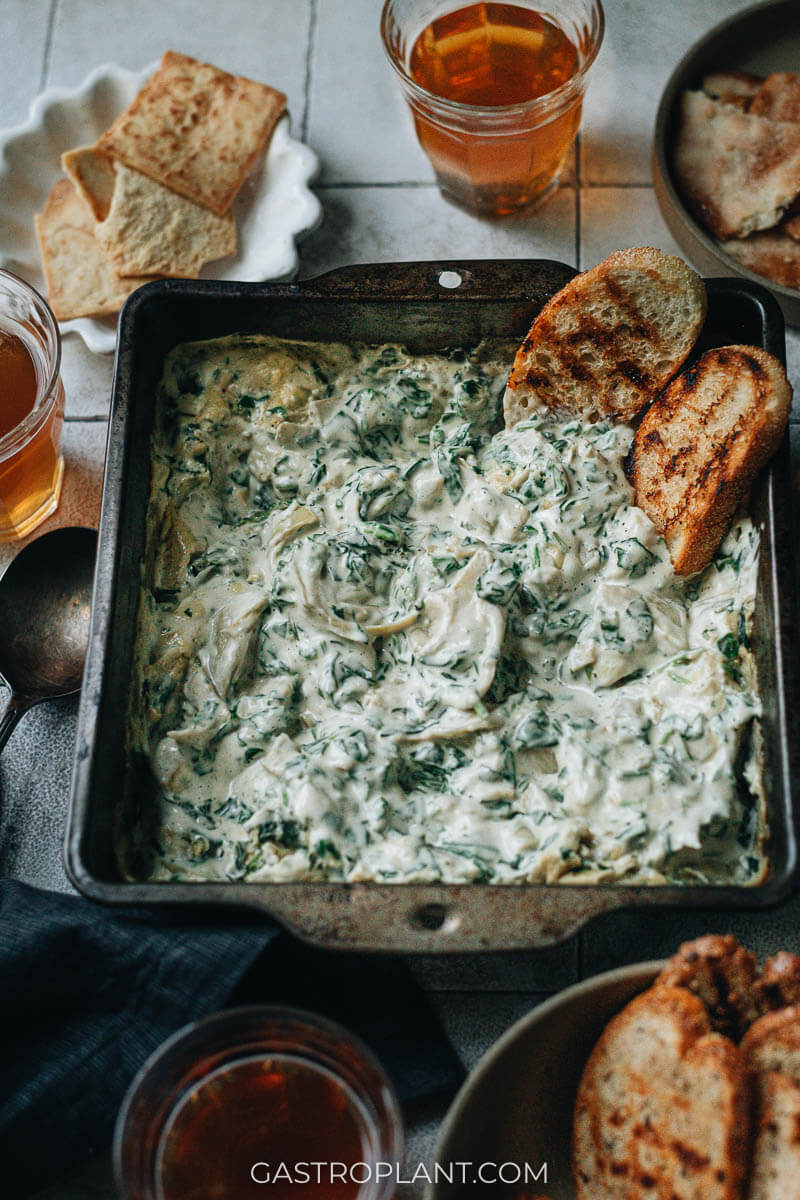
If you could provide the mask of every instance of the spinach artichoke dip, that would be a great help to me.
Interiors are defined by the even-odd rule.
[[[748,518],[738,519],[708,569],[685,580],[674,576],[664,541],[633,499],[621,465],[632,438],[631,426],[559,420],[545,411],[507,430],[499,428],[512,348],[496,344],[436,355],[413,355],[399,345],[351,346],[238,336],[178,346],[167,359],[159,395],[148,519],[150,558],[143,571],[128,752],[152,772],[158,817],[148,877],[160,880],[532,881],[753,882],[764,869],[755,672],[748,644],[759,536]]]

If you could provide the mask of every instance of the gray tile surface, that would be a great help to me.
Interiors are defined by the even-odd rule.
[[[574,264],[576,255],[574,188],[563,187],[541,212],[523,217],[511,217],[493,221],[472,216],[444,201],[435,186],[401,187],[325,187],[319,192],[325,209],[322,225],[301,244],[301,274],[312,275],[347,263],[420,260],[440,258],[498,258],[547,257]]]
[[[171,49],[213,62],[224,69],[268,82],[286,93],[295,131],[301,129],[305,102],[306,62],[312,0],[227,0],[223,3],[193,0],[139,0],[134,7],[123,0],[59,0],[53,32],[48,84],[75,88],[98,64],[108,62],[139,70],[158,60],[165,49]]]
[[[311,63],[311,83],[308,108],[307,139],[321,157],[323,181],[372,183],[433,181],[433,173],[426,157],[418,145],[411,118],[382,48],[379,30],[381,5],[374,0],[350,0],[345,10],[338,0],[318,0]],[[358,136],[368,127],[382,135]],[[346,46],[346,53],[331,53],[335,46]]]
[[[113,354],[101,355],[90,352],[81,338],[76,333],[70,333],[62,339],[62,375],[66,396],[65,412],[68,418],[104,418],[108,417],[113,369]]]
[[[0,49],[0,129],[19,124],[27,117],[30,103],[39,91],[45,57],[52,0],[2,0],[2,26],[4,34],[8,31],[4,49]]]

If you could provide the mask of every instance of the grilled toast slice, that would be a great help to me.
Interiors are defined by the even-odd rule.
[[[690,369],[673,380],[648,410],[638,428],[625,467],[635,489],[635,501],[665,537],[675,571],[680,575],[689,575],[708,565],[754,478],[777,449],[789,415],[792,391],[782,364],[765,350],[749,346],[735,345],[707,351]]]
[[[755,1079],[755,1123],[753,1153],[746,1196],[748,1200],[800,1200],[800,1139],[797,1134],[800,1127],[800,1088],[788,1077],[777,1072],[760,1072]]]
[[[749,1153],[750,1121],[750,1081],[739,1047],[713,1031],[703,1002],[685,988],[655,986],[633,1000],[611,1021],[589,1058],[578,1089],[573,1130],[573,1170],[577,1200],[642,1200],[656,1196],[682,1200],[742,1200]]]
[[[779,1010],[765,1014],[752,1025],[743,1038],[741,1048],[748,1066],[752,1071],[778,1071],[790,1078],[800,1088],[800,1006],[790,1006]]]
[[[630,419],[657,394],[687,359],[702,326],[708,308],[703,280],[681,260],[648,246],[618,251],[569,282],[543,307],[516,355],[504,401],[506,426],[511,427],[541,404],[554,411],[591,418],[606,416],[622,421]]]
[[[757,960],[753,954],[744,948],[732,934],[722,935],[711,934],[683,943],[669,960],[656,979],[656,985],[677,986],[688,988],[703,1001],[714,1029],[737,1040],[760,1015],[762,1010]]]
[[[800,1050],[800,1008],[791,1006],[766,1014],[754,1023],[743,1038],[741,1048],[748,1069],[753,1073],[756,1097],[756,1122],[753,1158],[747,1200],[800,1200]]]

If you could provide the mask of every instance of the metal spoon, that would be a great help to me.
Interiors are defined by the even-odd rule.
[[[11,689],[11,697],[0,721],[0,751],[5,744],[20,718],[29,708],[41,701],[71,694],[80,689],[88,636],[97,535],[93,529],[75,527],[57,529],[36,539],[20,551],[0,580],[0,674]]]

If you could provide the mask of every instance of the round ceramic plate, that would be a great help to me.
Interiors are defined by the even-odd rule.
[[[15,272],[44,293],[44,280],[32,217],[43,209],[52,185],[63,175],[59,158],[66,149],[92,143],[128,105],[156,66],[139,73],[110,65],[97,68],[77,91],[49,90],[35,99],[26,124],[0,133],[0,266]],[[308,186],[319,165],[312,150],[291,137],[287,115],[276,126],[265,159],[246,181],[235,200],[239,253],[206,266],[201,277],[255,282],[291,276],[298,266],[295,237],[314,228],[321,218],[321,206]],[[106,354],[115,348],[116,318],[83,319],[61,323],[62,332],[78,332],[90,350]]]
[[[800,62],[800,4],[795,0],[771,0],[746,9],[718,25],[692,47],[673,72],[662,95],[656,120],[653,154],[653,168],[655,192],[664,219],[674,238],[703,274],[738,276],[768,287],[780,303],[787,321],[800,326],[800,291],[777,284],[745,268],[722,249],[717,241],[695,218],[686,207],[675,182],[671,166],[671,149],[674,141],[679,99],[685,89],[700,89],[703,76],[713,71],[746,70],[763,76],[775,71],[797,70]]]
[[[512,1026],[480,1060],[453,1101],[440,1133],[434,1158],[439,1167],[427,1189],[427,1200],[461,1200],[470,1195],[546,1195],[554,1200],[574,1200],[570,1164],[570,1149],[573,1109],[578,1085],[585,1062],[608,1021],[634,996],[648,987],[664,964],[658,961],[632,965],[602,974],[559,993]],[[484,1174],[484,1186],[475,1183],[479,1167]]]

